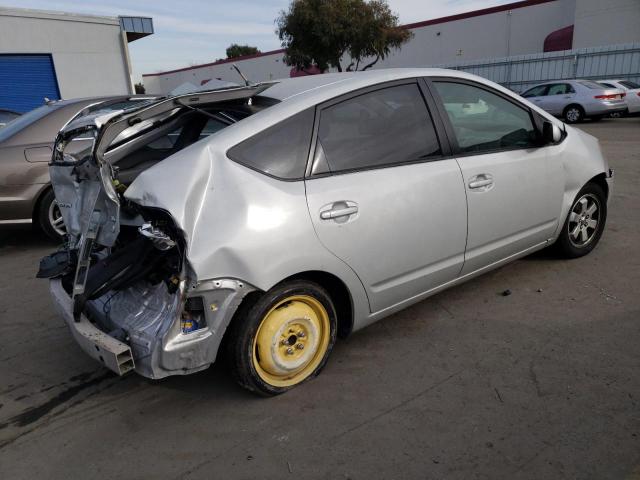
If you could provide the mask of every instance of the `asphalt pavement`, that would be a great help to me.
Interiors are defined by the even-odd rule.
[[[70,478],[165,479],[179,478],[474,479],[640,479],[640,117],[581,124],[581,128],[598,137],[617,176],[606,231],[598,247],[586,258],[562,261],[543,251],[444,292],[339,341],[324,372],[318,378],[285,395],[268,399],[258,398],[237,387],[221,364],[199,374],[153,382],[134,375],[118,378],[84,355],[52,308],[46,281],[34,279],[39,259],[56,247],[28,226],[0,228],[0,479]]]

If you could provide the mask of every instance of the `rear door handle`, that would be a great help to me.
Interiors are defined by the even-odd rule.
[[[349,216],[354,214],[358,212],[358,206],[348,206],[346,207],[338,208],[334,208],[330,210],[325,210],[320,213],[320,218],[324,220],[336,219],[337,218]]]
[[[493,177],[489,174],[480,174],[471,178],[468,185],[470,189],[477,190],[485,191],[490,189],[493,184]]]

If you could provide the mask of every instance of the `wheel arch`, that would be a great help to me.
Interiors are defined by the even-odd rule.
[[[53,190],[53,186],[49,183],[44,185],[40,190],[37,195],[35,200],[33,203],[31,215],[32,215],[32,220],[34,224],[38,224],[38,215],[41,204],[44,198],[48,192]]]
[[[336,309],[338,328],[337,334],[341,338],[345,338],[352,332],[354,323],[353,299],[347,286],[340,278],[333,274],[325,271],[313,270],[298,273],[285,278],[281,283],[283,283],[294,280],[307,280],[318,284],[326,290],[334,303]]]
[[[585,108],[580,104],[576,102],[572,102],[564,107],[563,110],[563,116],[567,110],[571,107],[578,107],[582,112],[584,116],[585,113]]]
[[[594,183],[601,187],[603,190],[606,196],[607,201],[609,198],[609,186],[607,180],[607,176],[605,172],[601,172],[600,174],[596,175],[589,180],[587,181],[585,185],[589,183]]]

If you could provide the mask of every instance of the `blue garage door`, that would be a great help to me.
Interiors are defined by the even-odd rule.
[[[0,54],[0,107],[22,113],[43,105],[45,96],[51,100],[60,98],[55,72],[51,55],[34,55]]]

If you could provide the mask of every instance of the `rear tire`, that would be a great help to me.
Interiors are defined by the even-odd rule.
[[[325,289],[313,282],[298,280],[278,285],[259,297],[247,298],[237,311],[227,333],[226,346],[226,359],[235,379],[242,387],[264,396],[271,396],[283,393],[318,375],[326,363],[336,341],[337,323],[336,312],[332,301]]]
[[[573,104],[566,107],[563,112],[563,117],[565,122],[569,124],[573,124],[578,123],[582,121],[584,117],[584,111],[582,107],[578,105]]]
[[[36,215],[37,224],[47,236],[54,240],[59,242],[63,240],[63,236],[67,233],[62,219],[60,211],[56,204],[55,197],[53,190],[49,189],[43,196],[40,201]]]
[[[585,255],[592,251],[600,240],[606,223],[607,213],[606,195],[601,187],[595,183],[589,183],[580,190],[571,206],[560,235],[556,243],[557,249],[561,255],[567,258],[577,258]]]

